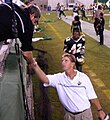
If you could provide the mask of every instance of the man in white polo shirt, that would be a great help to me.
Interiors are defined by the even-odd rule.
[[[56,88],[60,100],[63,106],[64,106],[65,112],[64,120],[93,120],[91,109],[91,105],[90,102],[95,105],[96,108],[98,113],[98,118],[99,116],[100,120],[104,120],[105,116],[106,116],[105,113],[102,108],[95,92],[92,84],[88,76],[85,74],[76,70],[75,61],[76,61],[74,56],[66,53],[62,57],[62,69],[65,71],[61,73],[57,73],[53,75],[46,75],[40,68],[36,62],[30,65],[30,67],[34,69],[37,75],[44,84],[44,86],[51,86]]]

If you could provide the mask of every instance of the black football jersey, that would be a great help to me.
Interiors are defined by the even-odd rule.
[[[66,38],[64,42],[64,51],[71,54],[75,55],[75,57],[77,57],[83,54],[84,54],[85,48],[85,38],[84,38],[81,36],[78,40],[74,40],[74,38],[70,37],[72,38],[68,37]]]
[[[0,41],[5,41],[3,40],[11,39],[15,38],[12,30],[12,26],[13,22],[12,23],[13,18],[13,14],[17,15],[16,16],[17,24],[16,28],[17,26],[18,33],[18,37],[20,40],[22,44],[21,49],[24,51],[29,51],[33,50],[32,44],[32,40],[34,27],[31,20],[30,19],[29,12],[27,8],[23,9],[22,9],[18,6],[15,4],[14,5],[15,9],[15,13],[13,13],[12,9],[11,4],[7,4],[3,3],[5,4],[0,4]]]

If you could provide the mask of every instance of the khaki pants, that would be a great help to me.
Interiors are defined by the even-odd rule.
[[[92,113],[90,108],[81,113],[74,115],[71,113],[67,111],[64,112],[66,112],[64,118],[64,120],[93,120],[93,118]]]

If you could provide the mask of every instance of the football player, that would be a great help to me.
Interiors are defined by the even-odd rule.
[[[78,28],[74,28],[72,33],[72,37],[67,37],[64,42],[64,52],[66,52],[72,54],[76,57],[76,66],[77,70],[78,70],[82,72],[82,65],[84,64],[85,60],[84,61],[85,47],[85,40],[84,36],[82,36],[81,37],[80,32]]]

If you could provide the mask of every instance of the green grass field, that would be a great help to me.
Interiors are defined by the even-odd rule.
[[[98,42],[86,35],[85,37],[86,41],[86,50],[85,57],[86,61],[83,67],[83,71],[89,75],[94,86],[97,94],[99,98],[103,108],[106,112],[109,112],[110,110],[110,48],[108,48],[105,46],[100,46],[99,47]],[[42,13],[42,16],[39,22],[39,27],[43,28],[45,30],[44,31],[37,33],[34,34],[34,37],[41,37],[45,35],[51,36],[52,40],[41,40],[37,42],[33,43],[33,46],[37,48],[42,49],[48,52],[49,54],[48,56],[47,54],[49,68],[48,71],[49,74],[52,74],[57,72],[62,71],[61,68],[60,64],[61,62],[61,56],[63,52],[63,43],[65,38],[69,36],[71,36],[70,29],[70,25],[66,23],[61,20],[59,20],[56,18],[56,14],[57,13],[53,12],[49,15],[46,15],[46,13]],[[54,88],[49,88],[49,96],[52,108],[52,120],[63,120],[63,110],[62,106],[59,101],[58,97]],[[38,86],[38,82],[34,76],[33,78],[33,85],[35,97],[38,97],[39,93]],[[94,107],[95,106],[92,106],[93,116],[94,116],[94,120],[97,120],[97,113]],[[47,20],[51,20],[51,22],[46,22],[44,21],[49,21]],[[36,56],[36,52],[32,52],[34,53],[34,56]],[[35,103],[37,99],[38,98],[35,98]],[[40,120],[40,118],[36,119],[39,120]]]

